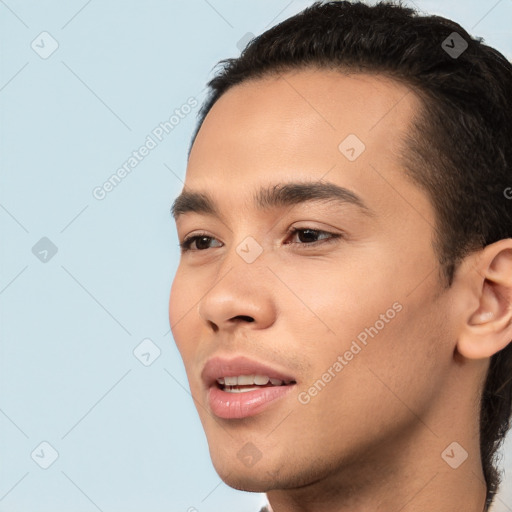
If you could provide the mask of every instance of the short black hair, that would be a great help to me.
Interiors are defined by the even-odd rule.
[[[238,58],[225,59],[219,62],[220,69],[208,83],[209,94],[199,113],[199,119],[191,144],[189,153],[205,118],[217,100],[230,88],[243,82],[305,68],[328,69],[385,76],[402,83],[417,95],[421,105],[404,140],[400,156],[406,175],[428,195],[434,207],[436,218],[434,249],[440,262],[440,277],[449,288],[461,260],[470,253],[496,241],[512,237],[512,202],[506,192],[512,184],[512,65],[501,53],[483,43],[483,38],[473,37],[457,23],[443,17],[422,15],[399,2],[381,2],[372,6],[360,2],[330,1],[316,3],[251,40]],[[481,399],[480,428],[480,450],[487,491],[486,507],[490,506],[501,481],[496,465],[496,454],[510,426],[512,399],[512,343],[492,357]]]

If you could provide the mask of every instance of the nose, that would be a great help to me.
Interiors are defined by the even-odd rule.
[[[225,269],[221,275],[202,297],[198,304],[198,313],[202,321],[207,323],[214,333],[220,330],[232,332],[241,326],[250,325],[250,329],[261,329],[269,327],[275,320],[276,307],[271,291],[275,284],[275,277],[265,264],[246,263],[242,261],[233,263],[226,271]]]

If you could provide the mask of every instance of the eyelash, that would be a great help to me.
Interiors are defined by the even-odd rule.
[[[299,232],[306,232],[304,231],[312,232],[320,234],[326,234],[330,235],[330,238],[322,240],[318,240],[311,243],[298,243],[303,246],[308,249],[312,246],[316,247],[318,244],[335,242],[338,239],[343,237],[343,234],[333,233],[329,232],[310,228],[292,228],[286,233],[289,235],[294,235]],[[191,251],[204,251],[207,249],[191,249],[190,247],[192,243],[201,238],[208,238],[213,240],[215,238],[203,233],[199,234],[195,235],[185,238],[179,245],[183,253]]]

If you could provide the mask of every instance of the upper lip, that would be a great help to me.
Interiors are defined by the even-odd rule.
[[[239,356],[229,359],[216,356],[209,359],[206,363],[202,371],[201,376],[203,381],[207,387],[211,387],[215,383],[218,378],[229,377],[244,375],[264,375],[270,378],[279,379],[283,381],[296,381],[293,376],[285,372],[278,370],[267,364],[256,361],[243,356]]]

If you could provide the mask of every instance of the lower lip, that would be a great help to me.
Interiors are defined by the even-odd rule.
[[[214,385],[209,389],[208,396],[208,402],[212,411],[215,416],[226,419],[239,419],[252,416],[258,414],[268,407],[271,403],[283,397],[290,392],[294,385],[279,386],[271,387],[265,387],[257,390],[238,393],[234,393],[226,392]]]

